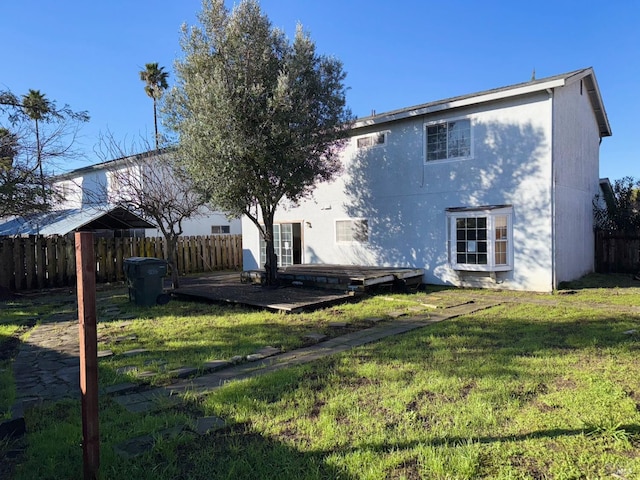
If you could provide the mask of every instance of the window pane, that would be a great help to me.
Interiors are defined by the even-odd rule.
[[[487,243],[485,242],[477,242],[477,251],[480,253],[486,253],[487,251]]]
[[[362,243],[368,242],[368,220],[357,220],[352,223],[353,229],[353,240]]]
[[[467,263],[466,260],[466,255],[464,254],[458,254],[457,257],[457,263],[459,264],[463,264]]]
[[[466,218],[467,228],[476,228],[476,218]]]
[[[371,145],[371,138],[369,137],[364,137],[357,139],[357,147],[359,148],[363,148]]]
[[[336,221],[336,242],[346,242],[350,241],[351,237],[350,221]]]
[[[457,242],[456,246],[456,250],[459,254],[460,253],[466,252],[466,242]]]
[[[487,264],[487,254],[478,254],[478,264],[485,265]]]
[[[368,220],[342,220],[340,221],[336,221],[336,242],[358,242],[363,243],[368,242]]]

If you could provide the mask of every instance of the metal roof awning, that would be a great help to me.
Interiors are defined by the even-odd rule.
[[[54,211],[15,218],[4,223],[0,224],[0,236],[33,235],[63,235],[77,231],[113,230],[148,228],[156,228],[157,227],[136,214],[122,207],[104,207],[87,207],[80,209],[74,209]]]

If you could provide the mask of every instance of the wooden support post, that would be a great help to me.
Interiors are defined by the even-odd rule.
[[[98,409],[97,337],[96,290],[96,261],[94,253],[93,232],[76,232],[75,237],[77,288],[79,323],[80,366],[80,383],[82,406],[82,420],[84,480],[93,480],[98,479],[100,456]]]

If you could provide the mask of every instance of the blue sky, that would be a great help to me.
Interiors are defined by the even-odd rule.
[[[639,84],[640,72],[640,2],[629,0],[599,2],[538,0],[534,2],[455,0],[440,1],[416,0],[383,1],[337,0],[261,0],[261,7],[274,24],[292,36],[297,22],[301,22],[315,40],[319,52],[341,58],[347,73],[348,105],[360,117],[399,108],[530,80],[534,67],[537,79],[590,66],[594,68],[614,135],[602,141],[600,174],[613,180],[629,174],[640,179],[640,160],[636,119],[640,106]],[[158,62],[172,72],[174,60],[181,55],[179,43],[181,23],[194,24],[202,3],[198,0],[112,0],[107,2],[77,1],[23,0],[3,2],[0,8],[0,42],[3,52],[0,87],[21,95],[31,89],[39,89],[59,105],[68,104],[75,110],[88,110],[92,120],[82,128],[79,146],[85,156],[57,167],[65,170],[99,162],[93,150],[100,134],[109,131],[125,146],[141,136],[153,137],[152,101],[145,94],[138,73],[149,62]]]

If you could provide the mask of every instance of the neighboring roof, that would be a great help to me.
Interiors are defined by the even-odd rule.
[[[501,99],[523,95],[564,86],[583,79],[597,120],[601,137],[610,136],[611,130],[602,100],[593,69],[591,67],[558,75],[465,95],[445,99],[374,115],[357,120],[354,126],[356,128],[380,124],[450,109],[463,107]]]
[[[148,158],[157,156],[159,157],[172,150],[173,150],[173,147],[169,147],[156,150],[151,150],[137,154],[122,157],[94,164],[69,171],[56,176],[56,180],[62,180],[74,178],[91,172],[118,167],[123,164],[134,164]]]
[[[0,225],[0,236],[31,235],[64,235],[71,232],[78,231],[108,230],[142,228],[155,228],[155,226],[133,213],[121,207],[86,207],[82,209],[61,210],[30,215],[26,217],[17,217]]]

